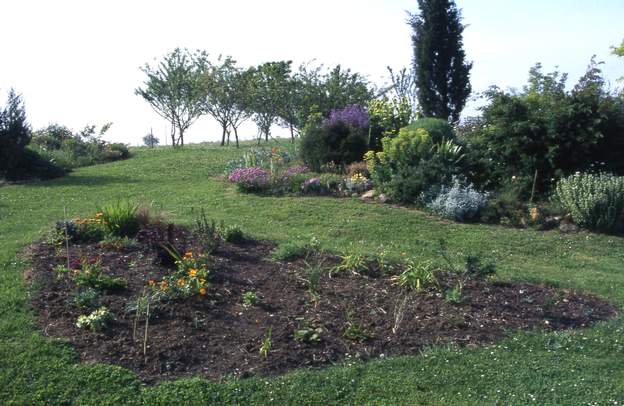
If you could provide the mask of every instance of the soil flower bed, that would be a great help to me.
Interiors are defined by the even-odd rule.
[[[29,251],[32,265],[28,275],[34,286],[32,305],[44,335],[66,338],[84,361],[116,364],[134,370],[146,383],[198,374],[215,380],[225,376],[272,375],[303,367],[317,367],[339,362],[348,357],[368,358],[418,353],[424,346],[450,342],[465,346],[492,343],[514,330],[542,329],[547,331],[582,327],[615,316],[615,308],[604,300],[591,295],[527,283],[501,283],[476,278],[463,283],[461,302],[451,303],[441,293],[457,284],[458,276],[449,272],[437,273],[438,288],[410,292],[394,283],[394,278],[373,268],[363,273],[310,273],[311,258],[282,261],[271,259],[274,243],[246,239],[236,244],[223,242],[203,265],[192,265],[179,283],[189,289],[189,295],[169,300],[153,301],[147,315],[137,309],[138,298],[171,286],[168,280],[176,269],[168,250],[162,249],[165,242],[189,259],[199,250],[196,234],[181,226],[158,224],[144,227],[139,231],[134,244],[70,243],[71,269],[62,272],[68,258],[63,248],[44,242],[33,245]],[[91,298],[92,310],[107,314],[108,319],[91,329],[78,327],[76,321],[90,311],[79,299],[85,299],[87,291],[77,286],[78,276],[96,268],[112,287],[97,290]],[[322,253],[313,259],[325,269],[338,263],[338,257]]]

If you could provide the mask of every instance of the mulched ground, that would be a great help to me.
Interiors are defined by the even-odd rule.
[[[57,253],[53,246],[42,242],[31,247],[32,268],[27,276],[35,285],[32,302],[41,329],[47,336],[67,338],[84,361],[117,364],[135,371],[146,383],[198,374],[215,380],[224,376],[274,375],[298,368],[327,365],[351,357],[368,358],[404,354],[416,354],[426,345],[453,342],[463,346],[492,343],[514,330],[542,329],[547,331],[580,327],[615,316],[615,308],[603,299],[566,290],[524,283],[493,283],[482,280],[471,280],[465,285],[461,305],[445,303],[442,293],[434,291],[407,294],[392,283],[388,276],[366,276],[346,273],[331,277],[324,274],[319,283],[319,295],[316,301],[309,295],[304,260],[282,263],[268,258],[275,246],[269,242],[249,241],[237,245],[224,242],[215,254],[211,270],[211,287],[206,295],[164,305],[149,322],[147,356],[143,355],[143,320],[139,321],[138,338],[133,340],[133,315],[124,312],[127,302],[139,296],[150,279],[158,280],[171,271],[159,243],[169,240],[181,251],[197,248],[192,233],[183,227],[149,226],[138,234],[138,247],[116,251],[102,248],[97,244],[73,244],[70,251],[74,257],[100,258],[106,274],[126,278],[129,287],[117,293],[104,293],[100,302],[112,310],[117,319],[105,333],[95,333],[75,327],[78,316],[85,313],[68,303],[76,288],[68,276],[58,277],[53,267],[64,263],[64,252]],[[267,358],[261,357],[259,350],[268,328],[272,328],[272,346]],[[242,294],[247,291],[257,292],[260,303],[247,308],[242,305]],[[441,273],[438,277],[442,291],[456,283],[456,276]],[[294,332],[319,333],[320,340],[299,341],[294,339]],[[397,326],[397,309],[402,307],[403,319]],[[325,265],[336,263],[335,257],[326,256]],[[345,338],[346,330],[355,334]]]

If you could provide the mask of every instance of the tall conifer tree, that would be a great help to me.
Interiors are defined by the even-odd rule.
[[[464,27],[461,23],[461,13],[453,0],[418,0],[420,12],[411,16],[409,22],[413,30],[412,38],[414,50],[414,66],[418,96],[421,111],[427,117],[434,117],[448,120],[452,122],[457,122],[471,92],[471,87],[469,79],[472,62],[466,62],[462,36]]]

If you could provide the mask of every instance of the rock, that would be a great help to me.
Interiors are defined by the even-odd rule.
[[[374,199],[374,190],[370,190],[360,196],[360,199],[363,201],[369,201]]]
[[[562,221],[560,225],[559,226],[559,230],[563,233],[574,233],[578,232],[579,228],[576,225],[569,221]]]
[[[389,198],[384,194],[380,194],[377,198],[378,201],[383,204],[389,202]]]
[[[556,228],[560,226],[562,218],[561,216],[548,216],[543,220],[539,226],[539,230],[544,231],[551,230]]]

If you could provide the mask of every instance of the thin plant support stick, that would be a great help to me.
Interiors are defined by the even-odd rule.
[[[534,176],[531,193],[530,199],[530,203],[533,203],[534,196],[535,192],[537,179],[538,175],[538,170],[536,170]]]
[[[67,269],[71,268],[70,267],[70,262],[69,241],[68,233],[67,218],[67,210],[65,205],[64,208],[64,232],[66,249],[67,265]]]
[[[148,336],[148,327],[150,315],[150,302],[149,297],[147,301],[146,312],[145,331],[144,331],[143,352],[144,357],[146,357],[147,348]]]

